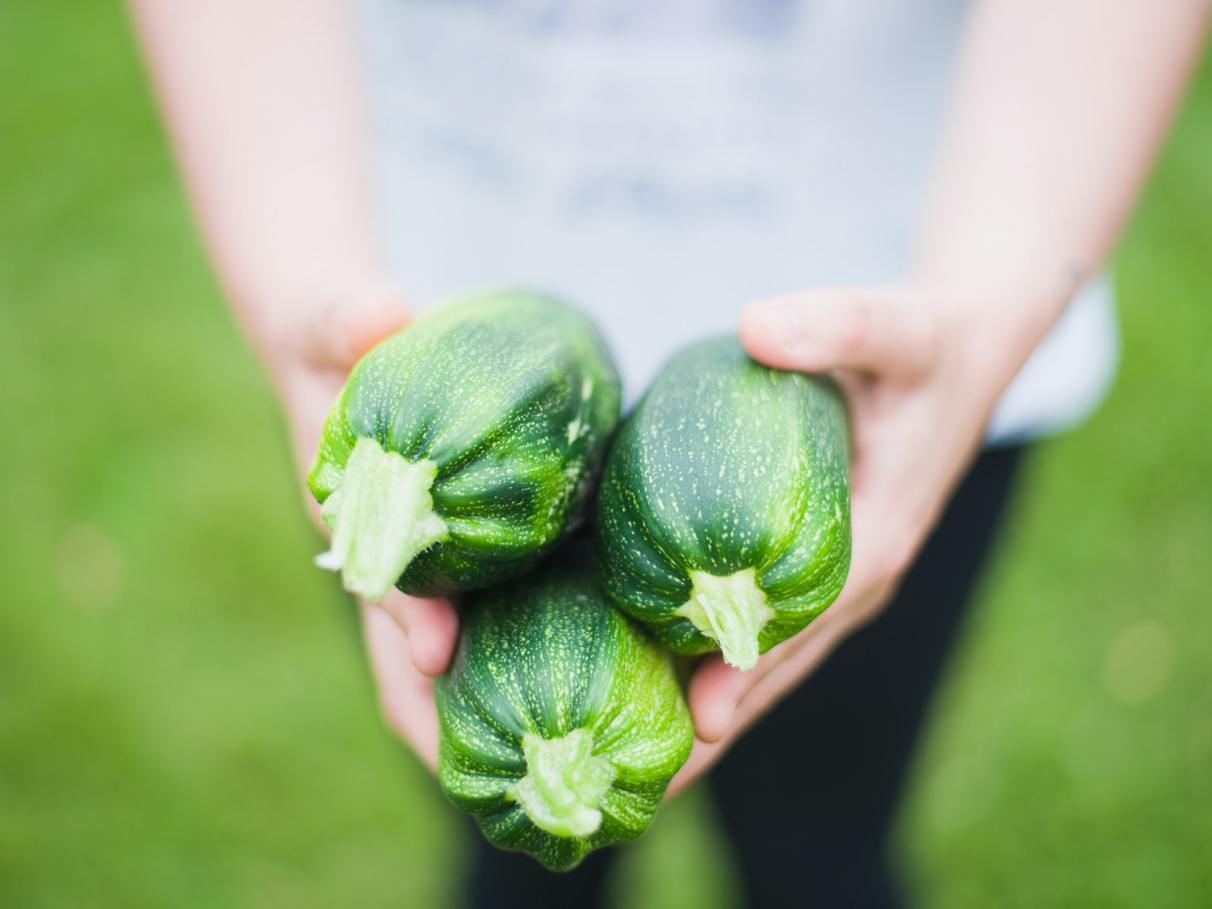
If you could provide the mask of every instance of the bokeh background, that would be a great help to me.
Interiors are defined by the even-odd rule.
[[[119,4],[114,3],[0,2],[0,712],[0,906],[437,906],[449,902],[469,831],[379,720],[349,604],[331,578],[309,567],[321,540],[304,517],[282,421],[265,378],[230,320],[198,246]],[[936,712],[899,829],[925,906],[1212,906],[1212,153],[1212,67],[1205,64],[1115,262],[1124,330],[1123,373],[1109,401],[1085,428],[1042,445]],[[626,853],[615,896],[620,905],[708,909],[736,904],[728,857],[705,804],[692,795],[667,807],[651,834]]]

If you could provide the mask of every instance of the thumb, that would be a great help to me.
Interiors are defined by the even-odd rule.
[[[922,374],[933,361],[937,345],[934,323],[928,311],[907,294],[898,290],[828,289],[753,302],[742,311],[738,333],[745,348],[758,361],[777,368],[806,372],[850,370],[912,378]]]
[[[400,290],[391,283],[375,282],[322,308],[305,328],[303,341],[305,357],[314,367],[348,372],[359,358],[378,343],[403,327],[410,321],[410,311]]]

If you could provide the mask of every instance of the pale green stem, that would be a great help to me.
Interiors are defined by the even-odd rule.
[[[535,825],[553,835],[567,837],[586,837],[597,831],[603,821],[600,806],[616,775],[615,767],[606,759],[592,755],[593,736],[590,730],[578,729],[563,737],[547,740],[527,732],[522,743],[528,773],[507,789],[508,796],[519,803]]]
[[[346,590],[375,601],[384,597],[417,554],[447,536],[447,525],[434,513],[431,489],[438,467],[433,461],[410,462],[398,453],[386,451],[372,438],[359,438],[347,462],[340,485],[323,504],[322,516],[333,532],[330,550],[315,558],[318,566],[340,572]]]
[[[722,577],[699,571],[688,572],[692,583],[691,598],[675,612],[690,620],[700,632],[718,643],[725,662],[739,669],[750,669],[756,664],[759,653],[759,632],[774,614],[767,604],[765,594],[757,587],[755,570],[750,568]]]

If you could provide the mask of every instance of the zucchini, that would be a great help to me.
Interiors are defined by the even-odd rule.
[[[473,815],[489,840],[500,848],[527,852],[552,870],[569,870],[593,849],[638,836],[649,826],[670,779],[687,758],[693,741],[692,723],[672,668],[670,656],[605,599],[592,562],[566,548],[535,572],[512,583],[467,597],[459,646],[448,674],[434,684],[440,727],[439,781],[448,798]]]
[[[753,666],[759,654],[799,631],[833,602],[842,589],[849,566],[850,538],[847,419],[840,393],[830,380],[771,369],[751,360],[734,337],[704,341],[680,352],[665,366],[622,427],[608,457],[600,491],[598,531],[605,590],[617,606],[644,623],[672,650],[690,654],[719,649],[728,663],[744,670]]]
[[[326,422],[308,483],[333,534],[331,549],[316,560],[323,567],[340,571],[346,589],[370,599],[382,598],[394,584],[411,595],[434,596],[491,585],[524,572],[579,521],[607,441],[619,418],[620,390],[616,370],[599,332],[585,316],[563,303],[533,293],[516,291],[492,293],[440,306],[374,348],[356,365]]]

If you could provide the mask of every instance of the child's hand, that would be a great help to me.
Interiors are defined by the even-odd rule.
[[[834,373],[845,391],[851,417],[853,559],[842,596],[803,632],[767,652],[752,671],[741,672],[726,665],[715,655],[704,660],[691,678],[688,695],[698,737],[692,756],[671,785],[670,794],[682,789],[711,765],[739,735],[814,669],[843,638],[877,614],[897,586],[978,447],[993,406],[1026,354],[997,326],[1005,308],[981,305],[982,301],[957,301],[915,287],[880,290],[828,290],[755,303],[745,309],[740,322],[741,339],[753,358],[782,369]]]
[[[275,340],[257,345],[266,351],[270,370],[286,409],[298,463],[305,472],[315,454],[325,417],[338,396],[348,374],[362,354],[409,322],[409,313],[398,292],[378,285],[344,301],[309,311],[294,310],[282,318],[280,326],[252,326],[255,340],[269,336]],[[450,602],[440,599],[418,599],[394,590],[376,606],[362,604],[363,629],[371,666],[377,680],[384,718],[432,770],[437,766],[438,730],[431,678],[446,671],[457,639],[457,615]],[[308,508],[319,523],[319,506],[307,495]]]

